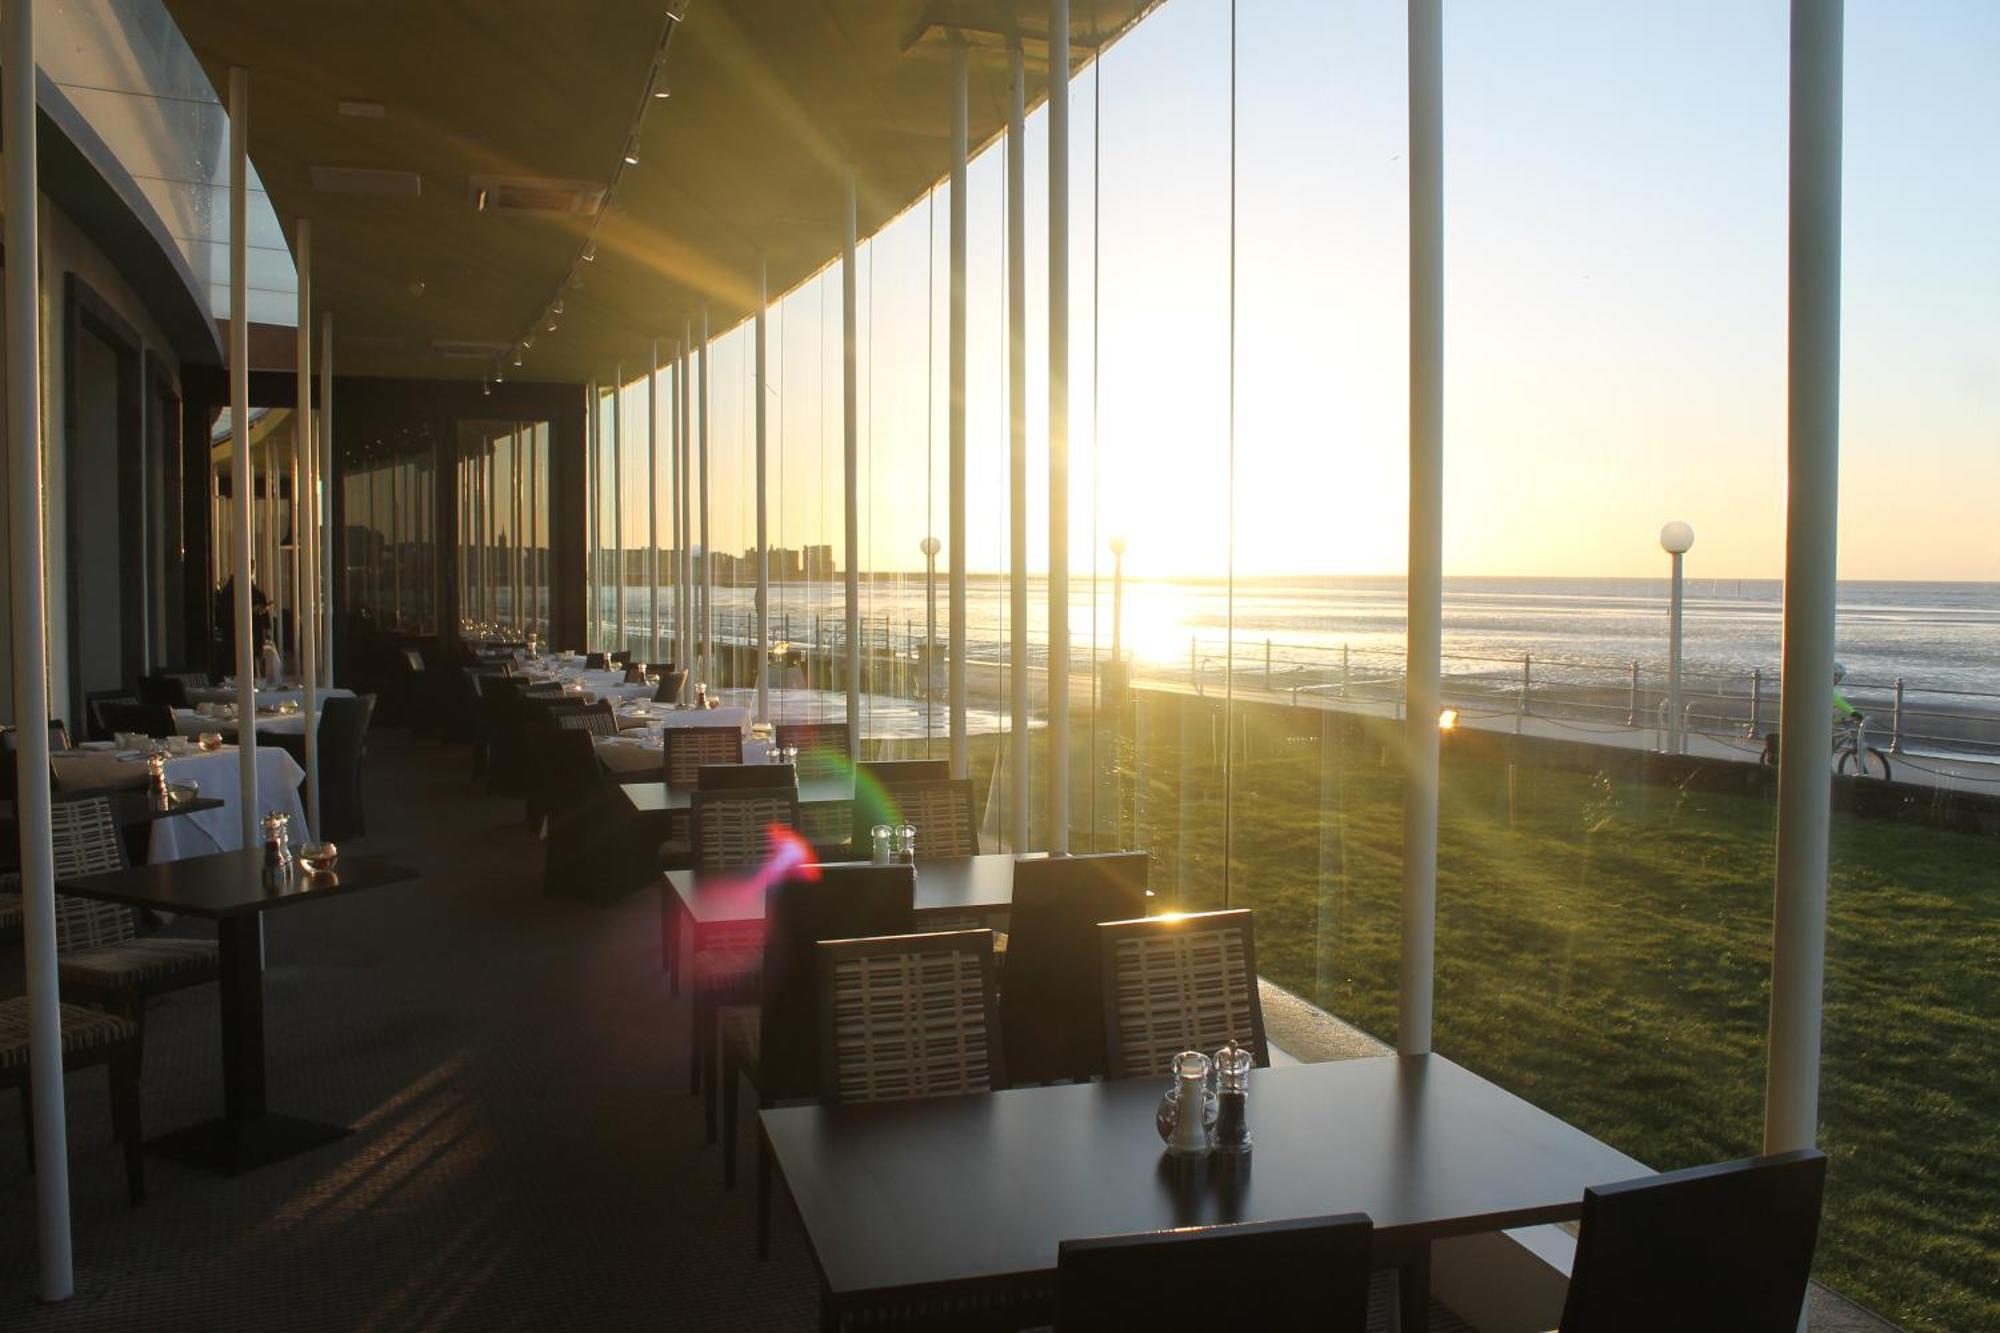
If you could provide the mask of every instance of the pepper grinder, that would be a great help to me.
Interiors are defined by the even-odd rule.
[[[1247,1153],[1252,1145],[1247,1123],[1247,1089],[1254,1057],[1232,1038],[1214,1057],[1217,1080],[1218,1111],[1215,1127],[1215,1147],[1220,1153]]]
[[[272,811],[263,817],[264,839],[264,864],[267,870],[288,871],[292,868],[294,858],[289,842],[290,816],[284,812]]]

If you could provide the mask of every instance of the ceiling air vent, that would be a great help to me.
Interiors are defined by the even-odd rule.
[[[446,359],[491,361],[511,349],[511,344],[482,341],[435,339],[430,342],[431,350],[437,355]]]
[[[416,197],[421,195],[421,178],[417,173],[409,171],[365,168],[328,167],[315,165],[311,169],[312,186],[317,192],[392,197]]]
[[[603,187],[584,181],[532,178],[474,176],[468,180],[468,200],[475,211],[503,215],[588,216],[596,211],[604,193]]]

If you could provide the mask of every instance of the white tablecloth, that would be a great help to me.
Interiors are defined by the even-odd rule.
[[[708,726],[734,726],[747,735],[751,724],[750,712],[747,708],[729,707],[706,710],[689,708],[676,710],[672,705],[632,702],[618,708],[618,721],[621,729]]]
[[[223,800],[222,808],[153,821],[148,861],[158,862],[241,848],[240,775],[239,751],[232,745],[218,751],[169,757],[166,768],[169,783],[197,786],[200,796]],[[309,839],[299,788],[305,773],[287,752],[273,747],[259,747],[257,754],[259,817],[276,809],[292,816],[292,840],[295,847]],[[148,773],[142,759],[121,759],[116,752],[96,751],[55,755],[51,758],[58,789],[75,789],[144,785]]]
[[[177,730],[181,736],[196,737],[205,732],[234,733],[237,729],[235,716],[221,717],[205,716],[192,709],[174,709],[174,718]],[[256,727],[258,734],[304,735],[304,718],[302,712],[288,715],[258,716]]]
[[[259,709],[272,707],[286,700],[303,707],[304,691],[301,685],[274,689],[260,686],[254,692]],[[185,692],[191,704],[212,703],[236,703],[239,697],[233,686],[190,687]],[[354,691],[344,687],[322,687],[317,691],[319,698],[336,697],[354,697]]]
[[[662,734],[656,728],[642,732],[628,732],[618,737],[595,737],[594,744],[599,762],[607,771],[616,774],[658,771],[664,762]],[[745,741],[743,750],[744,762],[754,764],[768,762],[769,742],[749,738]]]

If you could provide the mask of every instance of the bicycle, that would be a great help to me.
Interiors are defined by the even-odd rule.
[[[1831,761],[1836,774],[1868,777],[1887,781],[1891,776],[1890,760],[1882,749],[1865,743],[1865,716],[1858,713],[1835,720]],[[1779,733],[1775,729],[1766,735],[1760,759],[1763,766],[1773,768],[1777,766]]]

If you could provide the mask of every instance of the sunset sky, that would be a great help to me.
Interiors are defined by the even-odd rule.
[[[1780,0],[1654,3],[1548,0],[1530,5],[1446,3],[1447,571],[1456,574],[1657,574],[1660,522],[1683,517],[1698,532],[1689,572],[1702,577],[1772,577],[1781,572],[1784,489],[1787,6]],[[1236,67],[1234,568],[1239,575],[1400,573],[1404,564],[1406,343],[1404,30],[1399,4],[1239,0]],[[1848,0],[1842,574],[1845,578],[2000,579],[2000,78],[2000,7],[1975,0]],[[1094,67],[1074,82],[1072,173],[1072,568],[1082,573],[1122,534],[1134,575],[1222,574],[1230,567],[1230,8],[1223,0],[1171,0],[1105,56],[1102,140],[1096,135]],[[944,535],[947,193],[940,188],[865,246],[860,260],[864,567],[918,570],[923,535]],[[771,315],[772,542],[841,544],[838,268],[790,295]],[[969,422],[972,569],[1004,568],[1007,524],[1003,152],[996,145],[971,170]],[[1046,128],[1031,116],[1027,166],[1031,549],[1035,570],[1046,567]],[[752,542],[749,339],[736,331],[714,353],[715,546],[738,550]],[[627,468],[627,540],[637,541],[644,477]],[[1093,171],[1101,172],[1101,273],[1093,274]],[[1093,309],[1101,396],[1092,403]]]

